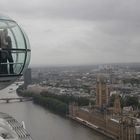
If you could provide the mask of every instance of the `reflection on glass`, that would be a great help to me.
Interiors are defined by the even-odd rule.
[[[0,20],[0,76],[3,75],[7,74],[10,75],[15,75],[23,73],[24,67],[28,66],[30,59],[30,53],[28,53],[30,47],[28,39],[24,31],[22,31],[20,27],[16,24],[16,22],[9,20]]]
[[[25,67],[26,69],[28,65],[30,60],[30,47],[28,39],[25,33],[19,26],[16,22],[9,18],[0,15],[0,89],[2,89],[7,86],[12,82],[16,80],[17,78],[23,74]]]

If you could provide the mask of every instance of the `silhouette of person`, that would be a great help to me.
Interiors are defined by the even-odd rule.
[[[8,58],[7,58],[10,64],[10,70],[9,68],[10,74],[14,74],[13,64],[14,60],[13,62],[12,51],[11,53],[12,45],[11,38],[12,37],[8,36],[8,30],[6,29],[3,30],[4,36],[4,45],[8,52]]]
[[[4,42],[3,44],[4,36],[3,31],[0,31],[0,74],[8,74],[7,63],[8,53],[6,50],[2,50],[4,49]]]

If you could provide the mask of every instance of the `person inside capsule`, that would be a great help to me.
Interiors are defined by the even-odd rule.
[[[3,37],[4,33],[3,35],[3,30],[0,30],[0,74],[8,74],[7,66],[6,62],[7,64],[7,58],[8,52],[3,50],[4,46],[3,44],[3,40],[4,36]]]
[[[14,74],[13,65],[13,59],[11,51],[12,47],[12,44],[10,36],[8,36],[8,30],[6,29],[4,29],[0,31],[0,74],[8,74],[8,71],[11,73],[9,74]],[[9,71],[8,69],[7,61],[9,61],[10,65],[9,68]]]
[[[4,45],[7,50],[8,53],[7,58],[8,62],[9,60],[10,66],[9,70],[10,74],[14,74],[13,65],[13,61],[14,63],[11,50],[12,49],[12,45],[11,38],[8,34],[8,30],[6,29],[3,30],[4,36]]]

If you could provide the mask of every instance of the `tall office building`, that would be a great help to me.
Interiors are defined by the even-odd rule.
[[[27,89],[28,85],[32,83],[31,72],[31,68],[28,68],[24,73],[24,88]]]

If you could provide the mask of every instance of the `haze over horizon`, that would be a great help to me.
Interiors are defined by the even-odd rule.
[[[140,54],[139,56],[140,48],[140,1],[138,0],[83,0],[32,0],[28,1],[18,0],[5,0],[0,2],[1,13],[7,15],[17,21],[23,28],[26,32],[29,38],[32,50],[32,54],[30,66],[70,65],[89,65],[89,64],[121,62],[140,62]]]

